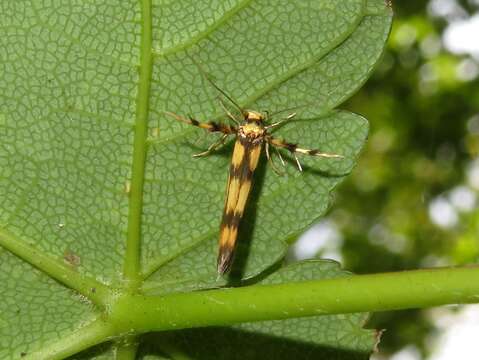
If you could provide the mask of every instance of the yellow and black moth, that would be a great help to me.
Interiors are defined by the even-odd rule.
[[[222,90],[213,84],[240,112],[242,118],[238,119],[221,103],[223,108],[228,116],[236,125],[228,125],[213,121],[201,122],[191,117],[186,118],[171,112],[165,113],[182,122],[202,128],[210,132],[222,133],[221,138],[202,153],[194,155],[196,157],[208,155],[223,144],[229,135],[237,135],[232,156],[228,179],[222,220],[220,228],[218,257],[217,262],[217,270],[220,275],[227,273],[232,265],[239,227],[252,186],[254,172],[257,167],[262,149],[264,144],[267,159],[271,163],[274,170],[278,172],[271,158],[270,147],[286,149],[293,155],[300,172],[302,169],[296,154],[303,154],[331,158],[342,158],[341,155],[326,153],[316,149],[307,149],[301,148],[294,144],[272,136],[268,131],[291,119],[297,114],[293,113],[278,122],[267,124],[271,117],[266,113],[243,109]],[[278,150],[278,155],[283,165],[285,164]]]

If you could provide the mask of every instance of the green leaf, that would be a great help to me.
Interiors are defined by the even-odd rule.
[[[0,75],[0,245],[0,357],[12,359],[53,344],[70,348],[70,353],[82,350],[83,344],[106,341],[107,333],[94,327],[95,340],[72,336],[106,313],[109,290],[162,294],[223,285],[223,280],[217,281],[215,268],[216,246],[231,145],[204,159],[191,159],[191,154],[213,142],[215,137],[162,116],[165,110],[206,120],[222,116],[215,91],[206,81],[191,58],[200,63],[217,84],[245,107],[275,111],[304,104],[313,104],[299,111],[296,119],[276,132],[291,142],[344,155],[345,159],[301,159],[306,171],[298,173],[289,159],[284,177],[278,177],[264,161],[256,173],[254,193],[241,232],[237,271],[243,279],[255,277],[282,259],[288,243],[326,211],[331,190],[351,171],[367,133],[367,122],[358,115],[332,110],[365,82],[380,55],[389,30],[391,13],[382,0],[312,1],[307,3],[292,1],[179,1],[169,2],[131,1],[90,2],[80,1],[7,1],[1,1]]]
[[[154,80],[152,84],[153,99],[162,105],[153,106],[152,112],[171,111],[184,115],[193,114],[199,119],[211,119],[222,112],[216,99],[217,93],[206,81],[188,56],[196,58],[222,89],[228,91],[242,106],[273,111],[310,103],[318,105],[299,110],[296,122],[285,126],[278,132],[291,141],[345,155],[346,160],[300,159],[312,169],[301,174],[288,165],[288,176],[279,177],[270,170],[259,169],[255,179],[257,196],[253,195],[252,205],[242,225],[242,240],[251,239],[243,270],[243,277],[251,277],[280,259],[284,254],[288,240],[298,235],[324,213],[328,206],[329,193],[351,169],[367,133],[367,122],[354,114],[329,112],[353,93],[367,77],[381,52],[389,28],[390,14],[383,4],[380,11],[370,3],[365,10],[361,1],[351,1],[338,6],[326,2],[315,2],[317,9],[298,7],[291,17],[300,16],[303,20],[293,21],[298,34],[295,40],[277,43],[274,39],[292,35],[279,25],[275,16],[266,17],[262,14],[276,10],[280,19],[283,9],[279,6],[262,8],[256,2],[235,14],[235,18],[216,30],[185,53],[180,51],[157,57],[161,68],[167,75],[158,74],[158,83]],[[218,231],[231,147],[205,159],[191,159],[191,155],[205,148],[215,140],[196,129],[170,121],[163,124],[164,137],[152,142],[146,185],[148,191],[145,199],[146,221],[151,231],[145,239],[144,261],[147,274],[152,274],[145,287],[159,292],[208,286],[215,277],[215,262]],[[341,25],[326,21],[336,13]],[[187,73],[188,81],[180,72],[181,67]],[[224,39],[235,38],[233,45]],[[317,176],[322,170],[328,176]]]

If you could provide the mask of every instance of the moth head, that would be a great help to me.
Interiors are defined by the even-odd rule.
[[[245,110],[244,113],[244,117],[246,122],[256,123],[260,123],[264,121],[265,119],[265,115],[259,112],[251,110]]]

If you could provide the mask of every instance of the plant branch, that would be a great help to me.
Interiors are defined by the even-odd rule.
[[[334,314],[419,308],[448,304],[479,302],[479,266],[462,268],[448,268],[367,275],[350,276],[333,279],[300,282],[277,285],[258,285],[239,288],[223,289],[166,295],[162,297],[124,296],[112,305],[111,319],[119,329],[134,329],[138,332],[142,332],[210,326],[222,326],[238,323]]]

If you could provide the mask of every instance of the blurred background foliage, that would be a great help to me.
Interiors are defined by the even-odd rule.
[[[308,251],[319,251],[319,256],[340,260],[345,269],[358,273],[371,273],[441,266],[452,266],[476,263],[479,255],[479,212],[476,205],[479,183],[479,0],[436,0],[426,1],[393,1],[395,18],[389,42],[383,58],[372,77],[359,92],[342,107],[365,116],[370,122],[370,137],[357,166],[347,182],[341,185],[336,193],[329,215],[301,239],[296,250],[298,257],[307,257]],[[432,356],[434,339],[440,335],[440,328],[434,310],[413,310],[374,314],[367,326],[387,330],[383,335],[377,359],[387,359],[406,348],[415,350],[395,359],[440,359]],[[307,241],[309,249],[300,249]],[[446,311],[459,311],[453,307]],[[455,359],[466,359],[458,355]]]

